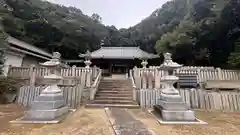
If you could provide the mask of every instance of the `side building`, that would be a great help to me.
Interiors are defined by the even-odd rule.
[[[44,50],[22,41],[10,36],[7,39],[8,46],[4,53],[5,58],[4,65],[4,74],[7,75],[9,68],[10,65],[16,67],[25,67],[35,64],[33,65],[39,66],[39,63],[44,62],[47,60],[49,60],[52,58],[52,54]]]

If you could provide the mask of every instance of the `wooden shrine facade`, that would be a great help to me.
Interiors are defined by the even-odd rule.
[[[95,51],[91,52],[89,52],[83,55],[80,55],[80,57],[86,57],[86,54],[91,59],[92,65],[95,65],[100,68],[103,69],[104,73],[109,75],[114,74],[121,74],[126,73],[135,66],[141,66],[141,63],[143,59],[150,59],[159,58],[159,56],[154,54],[148,53],[142,50],[138,47],[101,47],[101,48]]]

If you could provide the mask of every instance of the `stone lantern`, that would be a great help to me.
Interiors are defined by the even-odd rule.
[[[183,100],[178,90],[174,88],[173,84],[180,79],[174,75],[173,76],[173,71],[178,68],[182,67],[182,65],[172,61],[171,55],[170,53],[166,53],[164,56],[164,58],[165,58],[163,63],[160,67],[161,69],[166,71],[167,74],[161,78],[161,83],[162,81],[164,85],[162,90],[161,88],[160,100],[159,98],[158,105],[157,105],[154,106],[154,110],[155,110],[160,113],[163,120],[166,121],[196,121],[195,114],[195,112],[189,109],[185,102]]]
[[[141,63],[141,64],[145,70],[147,67],[148,63],[146,59],[143,59]]]
[[[85,55],[85,61],[84,62],[86,66],[84,67],[86,68],[90,68],[90,66],[92,63],[90,59],[91,59],[91,53],[88,49]]]
[[[63,97],[63,93],[61,89],[58,86],[59,82],[63,79],[60,74],[60,67],[61,63],[60,60],[61,54],[57,52],[53,52],[53,57],[51,60],[44,63],[41,63],[41,65],[46,67],[50,69],[50,74],[46,76],[44,76],[44,80],[48,81],[48,86],[43,90],[39,96],[35,99],[30,107],[30,110],[26,112],[25,117],[24,115],[24,120],[28,120],[35,121],[35,123],[40,123],[43,121],[47,121],[47,122],[55,120],[55,119],[64,114],[68,112],[68,106],[67,106]]]
[[[146,56],[145,57],[143,53],[143,55],[141,64],[144,70],[145,68],[146,70],[148,63],[148,61],[146,61],[150,58]]]

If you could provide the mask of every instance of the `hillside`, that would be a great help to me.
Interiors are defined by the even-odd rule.
[[[86,49],[96,49],[100,41],[104,37],[108,36],[109,31],[105,26],[89,17],[83,14],[81,10],[73,7],[67,7],[38,0],[2,0],[0,1],[5,2],[6,6],[2,7],[2,11],[8,9],[4,17],[4,21],[3,22],[5,30],[7,33],[15,37],[36,45],[37,46],[48,50],[49,51],[60,51],[64,57],[71,58],[77,57],[78,53],[86,51]]]
[[[240,0],[173,0],[166,3],[160,8],[155,10],[151,15],[129,29],[122,29],[118,30],[113,26],[104,26],[101,22],[101,17],[96,14],[91,17],[83,14],[81,10],[73,7],[66,7],[44,1],[36,0],[0,0],[0,2],[5,2],[7,6],[0,6],[1,13],[3,13],[5,32],[13,36],[51,51],[58,51],[62,53],[65,58],[77,58],[78,54],[86,51],[87,49],[94,50],[99,47],[100,40],[105,38],[105,45],[124,46],[133,46],[137,45],[146,51],[162,53],[167,51],[172,53],[175,60],[180,63],[188,65],[202,65],[228,67],[240,67],[240,8]]]
[[[131,34],[130,38],[139,41],[143,47],[152,49],[154,45],[158,53],[165,52],[167,51],[173,53],[174,59],[180,63],[187,65],[206,65],[226,67],[240,67],[240,51],[239,47],[240,35],[240,0],[173,0],[168,2],[154,12],[147,18],[127,31]]]

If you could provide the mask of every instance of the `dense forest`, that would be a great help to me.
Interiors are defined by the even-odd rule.
[[[92,51],[100,47],[100,41],[104,38],[105,45],[122,46],[140,46],[143,50],[154,53],[171,52],[175,60],[181,64],[190,65],[218,66],[225,67],[240,67],[240,0],[173,0],[166,3],[160,8],[156,10],[149,16],[134,26],[127,29],[117,29],[113,26],[106,26],[101,23],[101,18],[97,13],[90,16],[84,15],[81,10],[74,7],[67,7],[39,0],[0,0],[0,12],[3,19],[2,23],[4,27],[4,31],[8,34],[49,51],[58,51],[62,54],[64,58],[70,59],[74,59],[78,58],[78,54],[84,52],[88,49]]]

